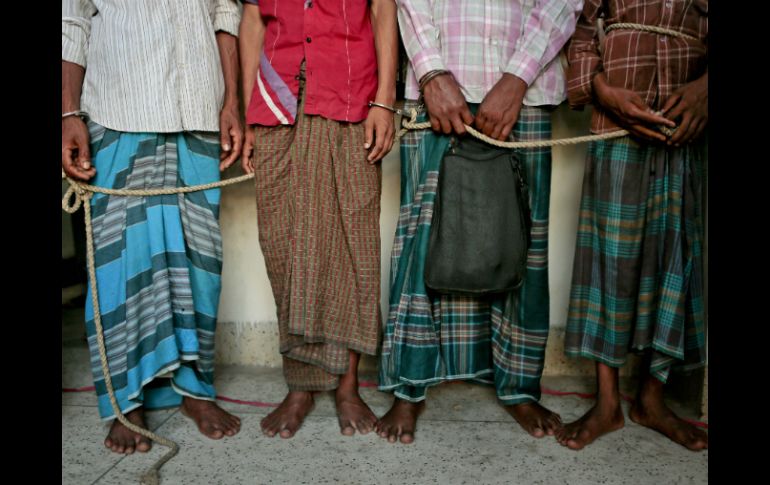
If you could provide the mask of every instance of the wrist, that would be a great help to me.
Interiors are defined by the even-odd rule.
[[[523,97],[526,92],[528,85],[524,80],[517,76],[513,74],[508,73],[504,73],[499,82],[503,84],[506,89],[513,91],[514,96]]]
[[[238,109],[239,103],[238,96],[234,94],[230,94],[226,93],[223,101],[222,110]]]
[[[423,92],[427,86],[431,85],[435,80],[440,78],[444,78],[448,75],[452,75],[450,71],[441,69],[437,69],[428,72],[423,76],[419,80],[419,88],[420,92]]]
[[[62,112],[62,121],[65,121],[69,119],[75,119],[86,120],[89,116],[87,112],[77,109],[73,110]]]
[[[81,111],[81,97],[79,94],[72,92],[75,89],[67,88],[63,86],[62,91],[62,101],[61,105],[62,109],[62,113],[77,111]]]
[[[81,111],[80,104],[78,103],[67,103],[63,102],[62,105],[62,114]]]
[[[385,90],[378,90],[374,98],[374,102],[390,106],[394,105],[396,100],[395,87],[391,89]]]
[[[383,103],[376,101],[370,101],[368,104],[370,114],[374,108],[378,108],[389,112],[392,114],[402,114],[402,110],[396,108],[393,104]]]

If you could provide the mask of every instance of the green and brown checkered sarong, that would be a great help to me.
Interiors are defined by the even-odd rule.
[[[255,159],[259,239],[276,303],[284,374],[290,390],[325,390],[337,388],[339,375],[348,372],[349,350],[372,355],[376,354],[380,327],[380,224],[381,166],[366,161],[364,123],[343,123],[304,113],[304,77],[300,82],[300,103],[295,125],[290,126],[256,127]]]
[[[693,144],[680,148],[640,145],[628,138],[590,143],[586,162],[566,337],[566,353],[571,356],[581,356],[615,367],[624,365],[628,352],[651,349],[652,357],[649,372],[665,383],[673,364],[681,364],[691,369],[705,363],[705,336],[702,293],[701,194],[705,158],[702,144]]]
[[[391,259],[391,289],[388,319],[385,326],[379,372],[379,390],[392,392],[401,399],[417,402],[425,400],[428,387],[448,380],[471,380],[495,385],[498,398],[503,404],[510,405],[540,400],[540,383],[549,328],[548,265],[547,261],[549,202],[551,175],[551,148],[524,149],[519,152],[528,180],[533,223],[531,232],[532,244],[528,253],[526,278],[521,288],[507,294],[484,297],[434,294],[425,287],[423,275],[441,161],[451,138],[428,130],[411,131],[401,139],[401,209]],[[551,138],[551,119],[549,110],[542,107],[523,106],[512,134],[516,140],[527,141]],[[478,108],[478,104],[468,104],[474,113]],[[414,101],[408,101],[406,108],[417,106]],[[418,122],[427,119],[424,113]]]

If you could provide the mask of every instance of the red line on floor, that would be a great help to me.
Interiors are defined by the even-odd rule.
[[[236,404],[240,404],[258,407],[278,407],[280,403],[270,403],[258,401],[248,401],[231,398],[224,396],[218,395],[217,400],[234,403]]]

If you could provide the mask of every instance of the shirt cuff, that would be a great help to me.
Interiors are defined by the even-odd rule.
[[[518,51],[511,58],[505,70],[505,72],[516,76],[523,80],[529,87],[539,74],[542,69],[538,60],[527,53],[522,51]]]
[[[62,60],[77,64],[85,68],[86,66],[86,47],[88,43],[87,36],[87,31],[78,19],[70,18],[62,18]]]
[[[601,62],[597,59],[584,59],[570,66],[567,73],[567,94],[569,107],[576,108],[593,103],[593,79],[602,69]]]
[[[215,32],[219,31],[223,31],[237,37],[239,32],[240,16],[237,4],[234,9],[216,12],[214,18],[213,26]]]
[[[415,56],[412,60],[412,65],[418,82],[427,73],[434,70],[447,70],[445,65],[438,50],[434,48],[430,48],[422,51]]]

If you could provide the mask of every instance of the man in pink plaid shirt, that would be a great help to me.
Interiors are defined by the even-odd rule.
[[[439,173],[426,168],[439,143],[446,143],[446,137],[465,135],[465,123],[496,139],[538,140],[551,138],[550,110],[566,99],[565,75],[558,54],[574,31],[583,0],[399,0],[399,27],[410,62],[406,87],[407,108],[418,107],[422,98],[433,130],[412,131],[401,139],[402,183],[400,219],[393,246],[390,309],[384,332],[380,366],[380,390],[393,392],[397,396],[391,409],[378,423],[378,434],[392,442],[412,443],[418,415],[423,408],[428,386],[451,380],[470,380],[494,385],[500,403],[525,430],[536,438],[554,434],[562,425],[559,416],[539,404],[540,384],[549,325],[549,308],[547,250],[548,209],[550,189],[551,149],[530,149],[519,152],[530,187],[532,229],[526,276],[522,288],[490,298],[427,293],[419,273],[425,254],[413,249],[414,227],[424,231],[432,222],[432,202]],[[398,282],[416,282],[406,287]]]

